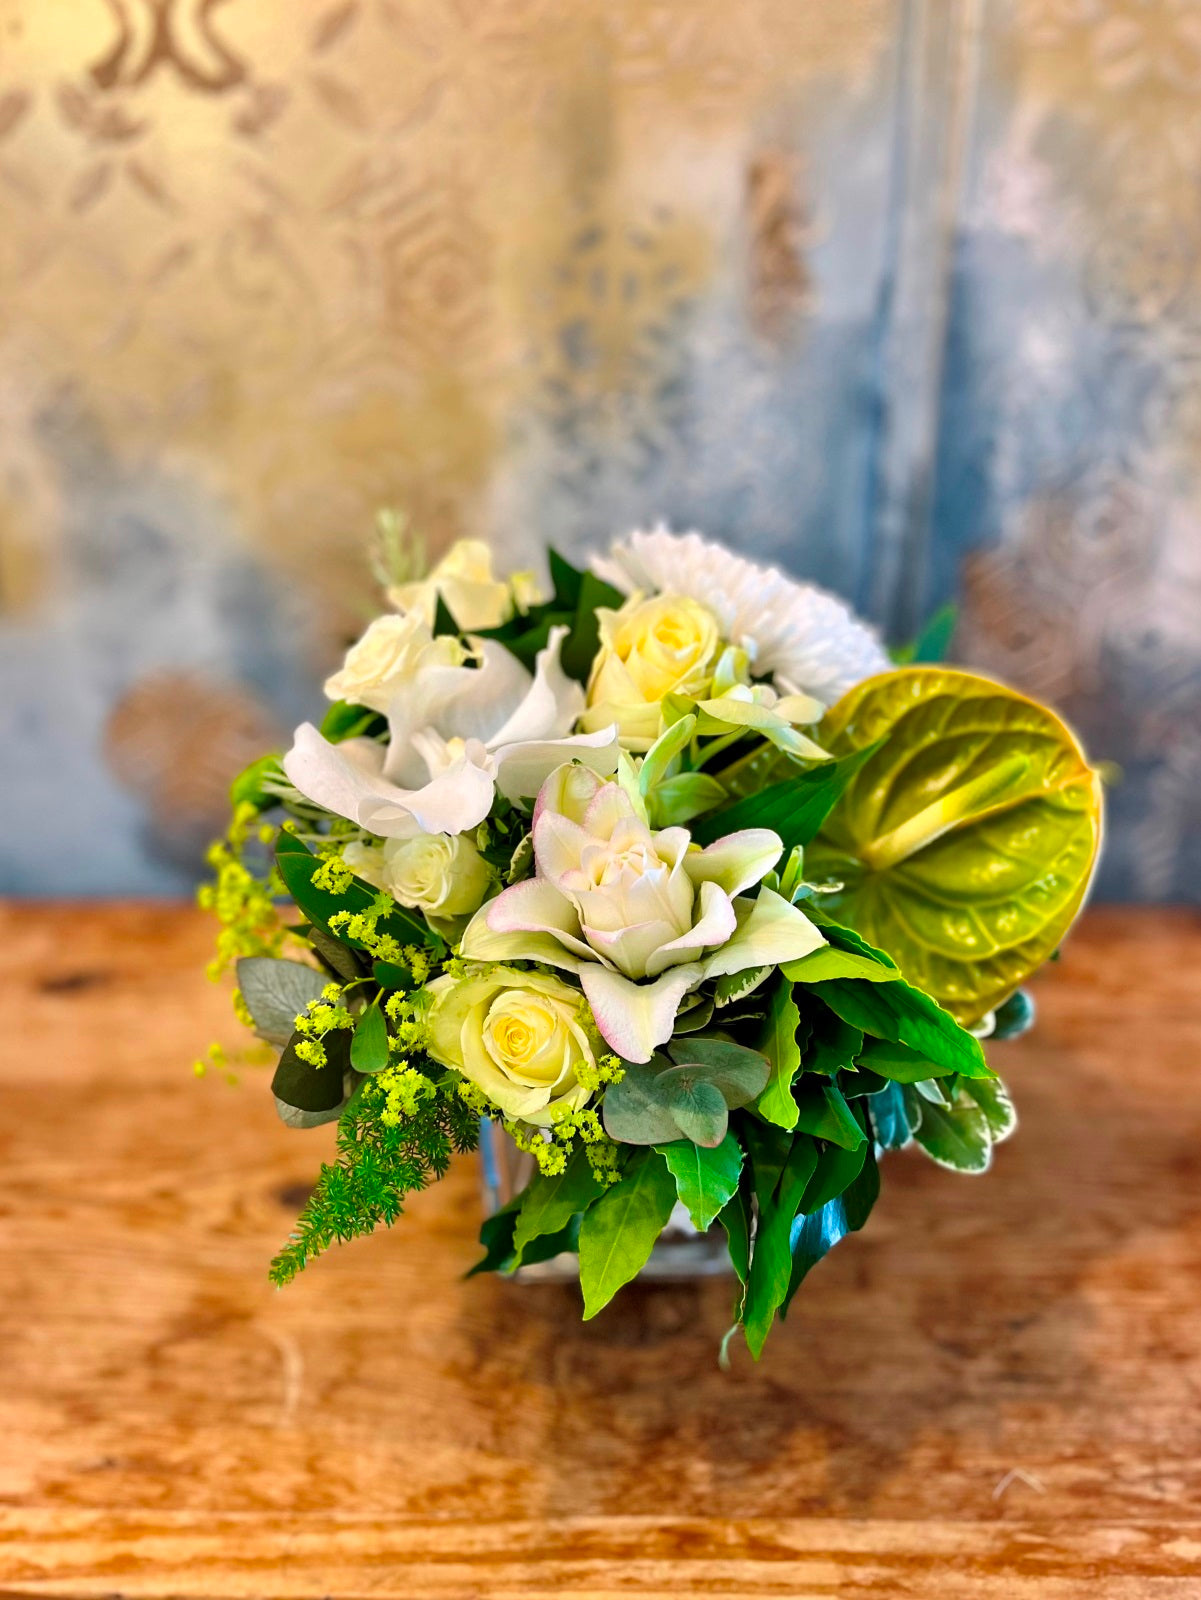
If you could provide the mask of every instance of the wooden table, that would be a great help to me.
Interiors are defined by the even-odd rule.
[[[225,994],[202,981],[210,928],[188,908],[115,906],[0,909],[3,957],[0,1592],[63,1596],[592,1596],[1085,1597],[1201,1597],[1201,921],[1187,912],[1096,911],[1037,985],[1042,1017],[1035,1035],[995,1051],[1016,1093],[1024,1125],[984,1179],[954,1177],[911,1153],[889,1159],[877,1214],[814,1274],[758,1368],[741,1352],[728,1376],[715,1363],[731,1300],[727,1283],[628,1290],[594,1324],[580,1325],[575,1290],[460,1277],[476,1255],[477,1173],[467,1159],[391,1232],[335,1253],[279,1294],[264,1273],[332,1136],[279,1127],[257,1071],[239,1088],[189,1069],[210,1037],[238,1041]]]

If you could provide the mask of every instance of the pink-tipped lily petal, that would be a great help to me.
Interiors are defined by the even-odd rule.
[[[700,965],[693,964],[674,968],[651,982],[637,983],[600,965],[584,965],[580,970],[580,981],[602,1035],[613,1050],[623,1059],[633,1062],[648,1062],[657,1047],[671,1037],[680,1003],[685,995],[702,978]]]
[[[736,932],[738,919],[731,899],[716,883],[702,883],[699,894],[701,915],[690,931],[661,946],[646,962],[647,976],[654,976],[675,964],[700,958],[706,948],[721,946]]]
[[[683,866],[694,883],[714,882],[731,897],[759,882],[777,861],[783,849],[782,840],[771,829],[751,828],[735,832],[719,839],[702,850],[689,852]]]
[[[818,948],[827,942],[820,931],[802,912],[776,893],[764,888],[753,902],[742,898],[734,904],[739,918],[738,929],[728,943],[703,961],[704,975],[708,978],[744,971],[752,967],[780,965]]]

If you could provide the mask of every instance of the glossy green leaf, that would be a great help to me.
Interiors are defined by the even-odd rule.
[[[555,1175],[536,1174],[525,1192],[515,1225],[513,1237],[513,1263],[517,1266],[527,1259],[529,1247],[537,1238],[560,1233],[574,1216],[585,1211],[604,1191],[605,1186],[594,1174],[583,1146],[577,1146],[569,1157],[563,1172]]]
[[[749,1280],[752,1219],[750,1191],[744,1178],[727,1204],[719,1214],[718,1220],[726,1233],[730,1261],[741,1286],[736,1307],[736,1317],[740,1324],[743,1315],[746,1286]]]
[[[299,1059],[294,1051],[298,1036],[294,1035],[284,1049],[272,1079],[272,1091],[278,1100],[299,1111],[314,1113],[333,1111],[340,1107],[344,1099],[344,1075],[349,1063],[350,1032],[336,1029],[323,1039],[327,1059],[325,1065],[316,1067]]]
[[[1019,989],[996,1009],[994,1028],[990,1037],[999,1040],[1016,1038],[1028,1031],[1034,1024],[1036,1013],[1035,1003],[1031,994],[1026,989]]]
[[[277,754],[267,754],[248,765],[233,781],[230,791],[230,802],[234,806],[249,804],[260,812],[280,804],[274,790],[264,787],[264,780],[282,777],[281,757]]]
[[[623,1285],[632,1280],[645,1264],[676,1203],[676,1181],[660,1152],[652,1149],[638,1149],[629,1162],[619,1182],[611,1186],[584,1214],[579,1233],[580,1281],[584,1299],[584,1321],[594,1317]]]
[[[725,800],[726,792],[720,783],[703,772],[678,773],[660,782],[649,797],[652,825],[662,828],[687,824],[697,817],[712,810]]]
[[[385,1016],[377,1000],[365,1009],[360,1016],[356,1025],[350,1047],[350,1063],[356,1070],[365,1074],[375,1074],[385,1069],[389,1062],[389,1038]]]
[[[777,1311],[786,1298],[792,1271],[792,1227],[805,1191],[817,1165],[818,1151],[812,1140],[802,1135],[793,1144],[773,1196],[760,1209],[758,1228],[754,1240],[744,1311],[744,1325],[747,1344],[753,1356],[758,1360]]]
[[[952,1107],[938,1104],[923,1096],[915,1085],[904,1089],[907,1111],[918,1119],[914,1131],[915,1140],[928,1156],[938,1164],[959,1172],[977,1174],[986,1171],[991,1164],[992,1142],[988,1119],[981,1107],[965,1094],[958,1096]]]
[[[876,1141],[885,1149],[902,1149],[912,1142],[915,1129],[920,1121],[920,1109],[910,1107],[902,1086],[891,1082],[882,1093],[872,1098],[869,1108],[869,1113]]]
[[[311,880],[322,864],[295,835],[282,832],[276,844],[276,863],[285,885],[299,908],[313,924],[332,937],[349,946],[362,949],[361,943],[348,935],[335,932],[329,925],[330,918],[340,911],[359,912],[369,910],[376,898],[378,892],[357,878],[343,894],[335,896],[315,886]],[[442,942],[425,923],[399,906],[395,907],[375,924],[377,933],[391,935],[402,944],[437,945]]]
[[[987,1081],[965,1079],[961,1086],[962,1093],[973,1100],[984,1116],[988,1126],[990,1139],[994,1145],[1008,1138],[1017,1126],[1017,1113],[1005,1086],[998,1078]]]
[[[464,1274],[468,1277],[487,1272],[507,1272],[516,1268],[514,1237],[517,1215],[524,1198],[524,1192],[485,1221],[480,1231],[480,1242],[485,1245],[485,1256]],[[563,1227],[555,1233],[538,1236],[526,1245],[521,1264],[526,1267],[551,1259],[562,1253],[574,1253],[578,1248],[579,1218],[573,1215]]]
[[[790,982],[781,981],[774,986],[770,998],[766,1026],[760,1047],[770,1063],[771,1077],[755,1103],[758,1114],[766,1120],[786,1129],[795,1128],[797,1119],[797,1106],[792,1091],[792,1083],[801,1065],[801,1047],[797,1037],[801,1022],[800,1014],[793,999]]]
[[[849,1149],[856,1148],[864,1142],[865,1134],[839,1089],[828,1079],[805,1074],[793,1089],[798,1113],[796,1126],[802,1131]]]
[[[369,736],[387,727],[386,719],[381,714],[362,706],[340,700],[332,703],[327,710],[320,725],[320,733],[332,743],[340,743],[350,738]]]
[[[734,1136],[728,1132],[718,1146],[709,1149],[685,1139],[662,1145],[659,1149],[675,1179],[678,1197],[687,1209],[694,1226],[704,1233],[732,1199],[738,1187],[743,1158],[742,1148]]]
[[[926,994],[902,980],[881,984],[849,979],[832,981],[815,986],[816,995],[847,1023],[869,1036],[905,1045],[947,1070],[974,1077],[990,1075],[979,1041],[958,1025],[953,1017]]]
[[[779,835],[786,852],[798,845],[809,845],[830,811],[869,756],[871,751],[854,751],[849,757],[827,761],[784,780],[761,788],[726,809],[700,821],[692,829],[693,838],[703,846],[734,831],[750,827],[768,827]]]
[[[946,658],[958,619],[958,606],[953,602],[949,602],[938,609],[927,621],[912,642],[893,651],[893,660],[899,665],[916,665],[942,663]]]
[[[932,1062],[924,1055],[893,1042],[874,1039],[867,1042],[858,1057],[859,1065],[883,1077],[900,1084],[913,1084],[948,1074],[950,1069],[945,1066]]]
[[[864,1034],[839,1017],[823,1003],[806,996],[806,1009],[809,1020],[809,1032],[803,1059],[805,1073],[833,1077],[841,1070],[850,1068],[864,1046]]]
[[[306,1011],[310,1003],[320,998],[323,989],[330,980],[325,973],[304,963],[282,958],[256,957],[241,957],[236,964],[236,977],[239,990],[254,1022],[256,1031],[265,1039],[281,1046],[286,1045],[294,1033],[297,1016]]]
[[[778,1183],[792,1149],[794,1138],[793,1133],[748,1116],[740,1120],[739,1135],[748,1159],[753,1190],[760,1211],[767,1205]]]
[[[791,1239],[792,1265],[787,1291],[780,1309],[781,1316],[786,1314],[794,1296],[811,1269],[846,1235],[863,1227],[878,1197],[880,1186],[878,1168],[870,1149],[866,1149],[864,1165],[858,1175],[845,1190],[818,1209],[803,1215],[794,1226]]]
[[[835,915],[893,956],[907,978],[970,1024],[1001,1004],[1057,946],[1083,901],[1101,837],[1101,786],[1070,730],[1047,709],[1007,688],[971,674],[943,668],[912,667],[870,679],[842,698],[825,717],[817,736],[835,755],[845,759],[879,744],[852,779],[806,855],[807,875],[838,881],[844,887],[823,902]]]
[[[870,1155],[870,1142],[863,1138],[855,1148],[844,1148],[836,1144],[828,1144],[821,1150],[816,1168],[805,1190],[799,1210],[806,1214],[822,1209],[827,1203],[842,1194],[858,1177]]]
[[[786,977],[796,984],[809,985],[842,978],[851,978],[876,983],[898,981],[901,975],[898,968],[881,962],[861,953],[840,949],[831,944],[821,946],[799,959],[785,964],[782,969]]]

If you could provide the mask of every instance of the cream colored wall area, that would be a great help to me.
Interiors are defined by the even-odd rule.
[[[1201,553],[1195,424],[1201,43],[1193,7],[1159,0],[502,0],[0,0],[0,890],[23,893],[180,892],[192,882],[232,771],[314,709],[320,676],[372,600],[365,548],[377,507],[398,507],[436,550],[456,534],[481,535],[523,565],[550,539],[569,553],[652,517],[696,526],[842,591],[899,640],[952,591],[966,597],[957,654],[1061,701],[1098,750],[1124,767],[1105,890],[1136,896],[1201,892]]]

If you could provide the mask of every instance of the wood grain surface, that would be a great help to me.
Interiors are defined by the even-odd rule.
[[[188,1069],[210,1037],[240,1041],[225,995],[202,980],[210,927],[186,908],[122,905],[0,909],[3,960],[0,1469],[0,1593],[64,1596],[453,1597],[767,1595],[1005,1600],[1201,1596],[1201,923],[1187,912],[1094,911],[1036,987],[1042,1015],[1035,1034],[995,1051],[1016,1095],[1023,1126],[985,1178],[957,1178],[909,1152],[885,1161],[883,1198],[867,1228],[816,1270],[757,1368],[743,1352],[723,1375],[715,1356],[729,1317],[728,1284],[631,1288],[592,1324],[581,1325],[575,1289],[461,1278],[475,1257],[479,1207],[473,1162],[418,1199],[395,1230],[334,1253],[280,1294],[264,1276],[333,1132],[291,1133],[276,1123],[262,1073],[248,1068],[240,1088]]]

